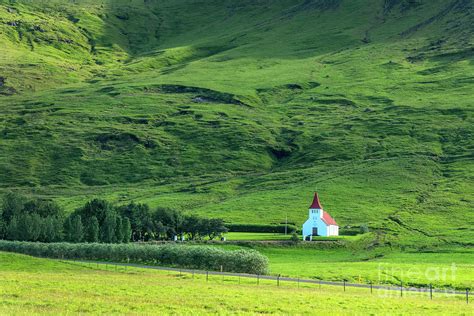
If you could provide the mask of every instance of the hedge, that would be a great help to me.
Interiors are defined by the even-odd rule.
[[[245,232],[266,233],[285,233],[285,224],[264,225],[252,224],[224,224],[229,230],[231,232]],[[298,230],[296,226],[288,224],[287,228],[287,232],[290,233]]]
[[[70,259],[138,263],[170,266],[194,269],[219,271],[222,265],[223,271],[254,274],[266,274],[268,270],[268,258],[254,250],[236,250],[230,251],[208,246],[166,245],[111,244],[87,243],[39,243],[1,240],[0,245],[0,251],[20,253],[33,256],[63,259]]]

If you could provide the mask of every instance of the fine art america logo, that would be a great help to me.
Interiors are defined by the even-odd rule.
[[[442,289],[438,289],[434,290],[431,286],[429,288],[412,286],[413,283],[417,283],[418,279],[420,284],[452,284],[456,279],[457,266],[453,262],[450,267],[429,266],[424,268],[413,266],[403,268],[387,264],[380,263],[378,267],[378,284],[393,284],[398,281],[400,285],[398,288],[394,287],[388,287],[379,289],[378,294],[384,297],[405,295],[417,293],[428,293],[432,296],[435,291],[438,297],[440,295],[451,295],[456,293],[455,289],[446,287]],[[404,280],[409,280],[411,284],[404,284]]]

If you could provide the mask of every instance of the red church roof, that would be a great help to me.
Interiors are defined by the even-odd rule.
[[[323,209],[321,204],[319,200],[318,194],[319,193],[315,192],[314,198],[312,203],[310,207],[310,209]]]
[[[337,222],[326,212],[325,211],[321,211],[323,212],[322,220],[328,225],[333,225],[338,226]]]

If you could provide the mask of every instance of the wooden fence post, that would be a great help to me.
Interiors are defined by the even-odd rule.
[[[343,280],[344,292],[346,291],[346,280],[345,279]]]
[[[277,278],[277,286],[280,286],[280,273]]]
[[[206,282],[208,282],[209,278],[209,271],[206,271]]]
[[[259,274],[257,274],[257,287],[259,284]]]
[[[430,298],[432,301],[433,297],[433,291],[432,284],[429,285],[430,287],[429,286],[430,290]]]
[[[372,295],[373,292],[373,285],[371,280],[370,285],[370,289]]]
[[[466,288],[466,303],[469,304],[469,290],[470,289]]]
[[[400,289],[400,296],[403,297],[403,283],[401,280]]]

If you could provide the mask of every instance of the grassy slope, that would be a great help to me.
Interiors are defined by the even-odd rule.
[[[300,1],[205,1],[178,0],[158,1],[67,1],[58,0],[42,2],[0,1],[0,77],[5,77],[4,94],[17,90],[17,94],[0,97],[0,156],[1,190],[13,188],[31,194],[57,198],[70,210],[94,195],[120,202],[134,200],[179,208],[236,222],[282,222],[287,214],[291,222],[303,223],[313,190],[320,191],[325,206],[342,226],[369,223],[370,227],[384,230],[396,242],[408,244],[469,243],[473,238],[473,121],[472,108],[473,46],[470,1],[422,1],[420,6],[409,5],[410,1],[326,0]],[[184,91],[167,84],[206,88]],[[205,96],[205,103],[192,102],[196,96]]]
[[[462,297],[437,297],[431,302],[425,295],[411,294],[401,299],[397,293],[374,292],[372,296],[367,295],[367,290],[351,289],[344,293],[340,287],[324,287],[320,289],[303,285],[299,289],[293,284],[283,284],[280,288],[263,280],[258,288],[253,280],[242,279],[240,285],[238,279],[227,277],[224,281],[219,277],[211,277],[207,284],[204,276],[198,276],[193,280],[190,275],[181,276],[169,273],[131,269],[118,271],[99,269],[77,264],[70,264],[19,255],[0,253],[0,259],[3,264],[0,274],[2,281],[0,296],[0,314],[103,313],[112,314],[134,314],[138,313],[183,314],[237,313],[242,314],[267,313],[288,314],[312,314],[315,310],[336,314],[359,313],[443,314],[468,314],[473,311],[471,306],[465,304]]]

